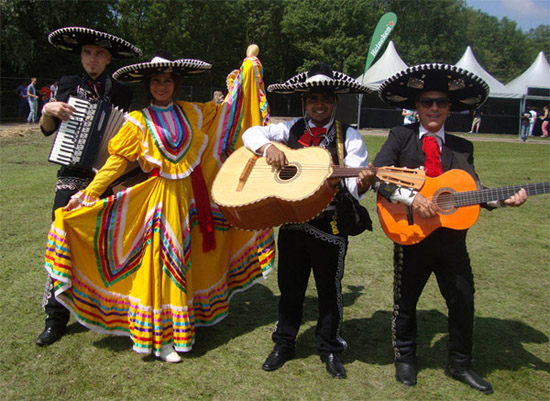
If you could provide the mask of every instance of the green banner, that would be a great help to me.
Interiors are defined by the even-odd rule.
[[[372,37],[366,61],[365,68],[365,72],[369,69],[379,51],[395,26],[397,21],[397,16],[393,13],[390,12],[383,15],[380,19],[376,27]]]

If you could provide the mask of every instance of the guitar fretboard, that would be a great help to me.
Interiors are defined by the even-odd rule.
[[[495,201],[504,200],[509,198],[523,188],[524,188],[529,196],[550,193],[550,182],[544,182],[540,183],[534,183],[502,187],[471,191],[459,192],[454,195],[456,204],[458,207]]]

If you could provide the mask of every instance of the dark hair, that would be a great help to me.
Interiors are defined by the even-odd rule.
[[[152,100],[152,96],[150,92],[150,86],[151,78],[160,74],[153,74],[148,76],[144,78],[143,83],[145,91],[145,95],[146,105],[150,104]],[[174,90],[172,96],[172,100],[176,101],[179,95],[180,86],[182,79],[180,75],[174,73],[170,73],[171,76],[175,83]]]

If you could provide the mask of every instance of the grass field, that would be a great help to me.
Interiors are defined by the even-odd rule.
[[[393,269],[391,255],[392,244],[377,225],[374,194],[369,194],[364,202],[376,222],[374,231],[351,239],[343,285],[345,306],[343,335],[350,345],[343,358],[348,374],[347,380],[332,379],[326,372],[317,355],[314,335],[317,310],[314,284],[311,280],[305,307],[304,321],[297,342],[297,356],[278,371],[267,373],[259,368],[272,347],[270,336],[276,317],[278,294],[275,270],[265,282],[233,298],[229,316],[217,326],[197,330],[195,349],[183,356],[183,364],[171,365],[132,352],[129,339],[95,334],[71,320],[66,337],[48,348],[39,348],[33,342],[43,328],[44,315],[40,307],[46,274],[42,266],[46,234],[50,223],[56,167],[46,161],[52,141],[37,132],[19,137],[0,138],[1,209],[0,302],[0,400],[421,400],[478,400],[485,396],[443,375],[446,358],[446,307],[432,276],[419,302],[418,386],[407,388],[395,382],[390,327]],[[546,400],[550,391],[549,359],[550,196],[530,197],[523,207],[481,212],[479,220],[470,230],[468,242],[476,283],[475,370],[494,385],[494,400]],[[501,186],[550,180],[550,144],[508,142],[476,142],[476,166],[485,186]],[[379,149],[385,137],[365,136],[371,159]]]

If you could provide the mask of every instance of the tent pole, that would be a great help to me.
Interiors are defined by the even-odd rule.
[[[361,106],[362,102],[363,94],[359,94],[357,97],[358,101],[358,109],[357,126],[357,130],[361,129],[360,128],[361,112]]]

